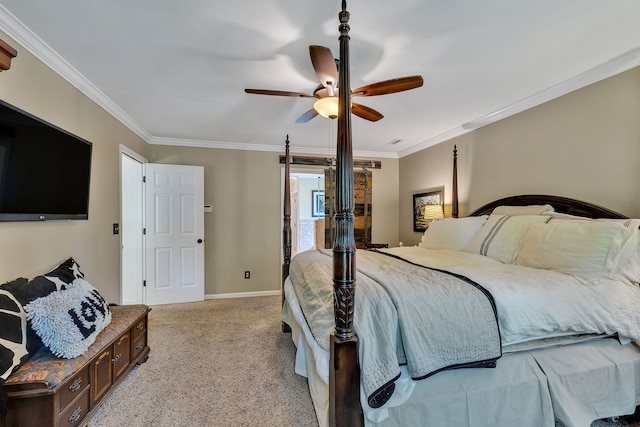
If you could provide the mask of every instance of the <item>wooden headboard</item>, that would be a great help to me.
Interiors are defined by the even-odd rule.
[[[550,204],[556,212],[591,218],[628,218],[625,216],[612,210],[593,204],[570,198],[550,195],[518,195],[507,197],[493,201],[484,205],[470,213],[469,216],[477,216],[489,214],[498,206],[508,205],[513,206],[536,205]]]

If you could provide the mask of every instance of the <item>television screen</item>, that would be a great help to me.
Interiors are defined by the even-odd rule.
[[[92,147],[91,143],[29,114],[0,100],[0,221],[33,221],[71,219],[88,219],[91,158]]]

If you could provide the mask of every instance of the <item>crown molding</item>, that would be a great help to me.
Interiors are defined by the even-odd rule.
[[[24,48],[84,94],[95,102],[133,132],[149,144],[228,149],[281,152],[283,147],[276,145],[249,144],[226,142],[154,137],[115,103],[18,19],[0,3],[0,29],[12,38]],[[363,151],[353,151],[355,157],[401,158],[521,112],[640,65],[640,46],[577,76],[518,101],[510,105],[481,117],[464,123],[462,125],[396,153]],[[292,148],[293,152],[304,154],[333,155],[336,150],[309,148]]]
[[[462,127],[457,127],[421,142],[406,149],[399,152],[397,157],[402,158],[409,155],[423,150],[430,147],[449,140],[461,135],[468,133],[470,130],[463,129]]]
[[[544,103],[569,93],[618,74],[640,65],[640,46],[576,76],[525,98],[501,109],[476,119],[462,124],[461,127],[466,130],[474,130]]]
[[[283,150],[283,145],[253,144],[203,140],[193,140],[176,138],[152,137],[149,142],[151,145],[159,145],[178,146],[200,148],[212,148],[238,150],[273,152],[281,153]],[[335,155],[335,149],[302,147],[295,147],[291,146],[290,152],[298,154],[309,154],[331,156]],[[354,158],[355,157],[399,158],[396,153],[361,151],[353,151]]]
[[[0,29],[12,38],[24,48],[85,95],[95,102],[134,133],[147,142],[151,140],[152,135],[148,132],[78,71],[1,4],[0,5]]]
[[[631,69],[640,65],[640,46],[574,77],[516,102],[508,106],[468,122],[464,123],[460,126],[399,152],[397,156],[401,158],[467,133],[537,106],[597,82]]]
[[[0,29],[12,38],[25,49],[80,91],[95,102],[133,132],[149,144],[241,150],[281,152],[283,147],[276,145],[250,144],[216,141],[195,140],[159,137],[153,136],[70,64],[0,3]],[[397,158],[397,153],[373,152],[354,152],[354,156],[389,158]],[[331,155],[330,150],[326,149],[306,148],[302,147],[291,151],[296,153],[308,154]]]

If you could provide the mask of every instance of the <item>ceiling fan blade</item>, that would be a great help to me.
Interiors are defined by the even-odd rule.
[[[379,82],[364,86],[353,90],[353,96],[374,96],[394,93],[408,90],[420,87],[423,85],[423,78],[420,76],[411,76],[409,77],[397,78]]]
[[[305,123],[309,121],[318,115],[318,112],[314,109],[312,108],[299,117],[296,121],[296,123]]]
[[[329,48],[312,44],[309,48],[312,65],[321,84],[326,87],[329,86],[334,88],[337,86],[338,76],[338,72],[334,57]]]
[[[356,103],[352,103],[352,113],[364,119],[374,122],[378,121],[384,117],[381,113],[369,107]]]
[[[245,89],[245,92],[250,94],[269,95],[279,96],[296,97],[314,97],[314,95],[305,93],[296,92],[282,91],[273,90],[251,89]]]

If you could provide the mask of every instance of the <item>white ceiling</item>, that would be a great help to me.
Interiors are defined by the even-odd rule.
[[[336,121],[318,117],[305,124],[295,124],[296,118],[312,107],[313,99],[252,95],[244,93],[244,88],[310,92],[319,84],[309,60],[308,45],[326,45],[338,57],[338,14],[342,3],[338,0],[115,0],[103,1],[69,0],[0,0],[0,28],[104,107],[150,143],[274,150],[282,150],[284,138],[289,133],[293,152],[326,153],[335,145]],[[640,64],[640,0],[486,0],[482,1],[462,0],[352,0],[347,3],[351,16],[351,84],[353,88],[382,80],[418,74],[424,76],[425,86],[411,91],[358,99],[360,103],[380,111],[386,117],[375,123],[353,117],[353,143],[355,154],[401,157],[584,86]]]

